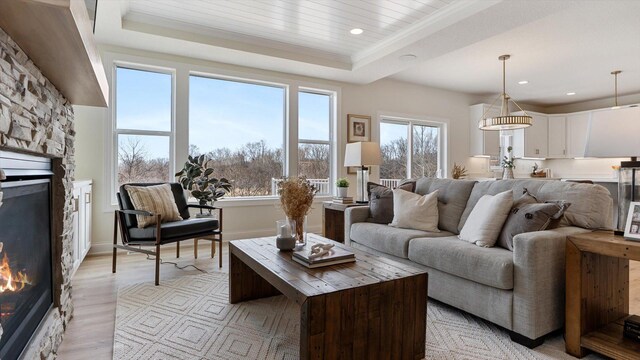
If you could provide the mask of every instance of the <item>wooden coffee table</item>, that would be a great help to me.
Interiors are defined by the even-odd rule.
[[[428,275],[425,271],[389,259],[368,254],[313,234],[309,240],[331,243],[338,247],[348,248],[356,254],[357,262],[314,269],[309,269],[291,260],[291,252],[280,252],[275,246],[275,237],[230,241],[229,246],[230,269],[229,288],[230,304],[282,294],[300,305],[300,359],[423,359],[425,354],[426,317]]]

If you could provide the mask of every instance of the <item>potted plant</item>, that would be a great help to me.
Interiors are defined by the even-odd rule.
[[[184,189],[190,191],[191,196],[198,200],[199,205],[204,206],[208,205],[213,207],[216,200],[220,199],[230,191],[232,186],[226,178],[217,178],[213,177],[214,169],[208,166],[208,160],[205,155],[195,156],[196,157],[189,156],[182,170],[175,175]],[[201,208],[199,216],[211,215],[211,209],[209,209],[208,214],[204,214]]]
[[[343,198],[347,197],[347,193],[349,185],[349,181],[345,178],[339,178],[336,182],[337,191],[337,195],[339,198]]]
[[[504,156],[502,161],[503,173],[503,179],[512,179],[514,178],[513,169],[515,168],[514,161],[515,161],[513,158],[511,153],[513,149],[510,145],[507,149],[507,155]]]

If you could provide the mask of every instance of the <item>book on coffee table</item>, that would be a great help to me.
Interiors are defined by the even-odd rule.
[[[318,257],[311,258],[309,253],[311,246],[315,244],[311,242],[302,250],[293,252],[292,259],[298,263],[311,268],[347,263],[356,261],[355,254],[348,250],[335,246],[330,249],[328,253]]]
[[[344,259],[338,260],[328,261],[316,263],[308,263],[305,261],[295,257],[292,257],[292,260],[308,268],[317,268],[335,265],[355,262],[356,261],[355,257],[351,258]]]

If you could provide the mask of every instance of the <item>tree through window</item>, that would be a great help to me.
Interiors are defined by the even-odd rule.
[[[189,107],[189,137],[190,151],[192,155],[205,154],[214,170],[214,176],[228,178],[233,186],[230,197],[247,196],[264,196],[273,195],[273,179],[280,179],[284,173],[284,146],[285,100],[286,92],[284,86],[268,85],[191,75],[190,80]]]
[[[298,130],[298,174],[307,178],[312,184],[318,188],[318,193],[323,195],[330,194],[333,188],[330,184],[330,126],[332,118],[332,95],[327,93],[323,93],[308,91],[300,91],[298,99],[298,111],[299,115]]]
[[[128,183],[165,182],[172,179],[171,154],[172,123],[173,111],[172,90],[172,74],[117,66],[116,71],[116,109],[115,134],[116,162],[117,172],[115,176],[115,182],[116,188],[120,185]]]
[[[442,150],[441,144],[442,124],[427,125],[408,120],[388,119],[383,119],[380,124],[380,139],[382,158],[382,163],[380,169],[380,179],[383,184],[389,186],[396,186],[399,180],[406,178],[431,177],[436,177],[440,175]]]

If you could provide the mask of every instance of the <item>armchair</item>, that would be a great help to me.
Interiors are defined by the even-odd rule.
[[[212,258],[215,252],[214,242],[219,242],[219,267],[222,267],[222,209],[204,205],[191,205],[187,203],[182,186],[178,183],[170,183],[171,188],[177,208],[183,220],[163,223],[161,221],[161,215],[135,209],[124,184],[120,188],[117,197],[119,208],[114,215],[113,254],[112,259],[112,272],[116,274],[117,256],[117,248],[147,254],[155,257],[155,285],[159,285],[160,249],[162,245],[176,243],[176,254],[179,258],[179,242],[185,240],[194,239],[195,248],[194,254],[197,259],[197,241],[201,239],[212,241],[211,254]],[[218,214],[218,219],[208,218],[191,218],[189,208],[216,210]],[[138,229],[136,215],[157,217],[156,225]],[[141,186],[159,185],[159,183],[133,183],[126,185]],[[155,246],[155,251],[142,249],[143,246]],[[123,243],[118,245],[118,229]]]

